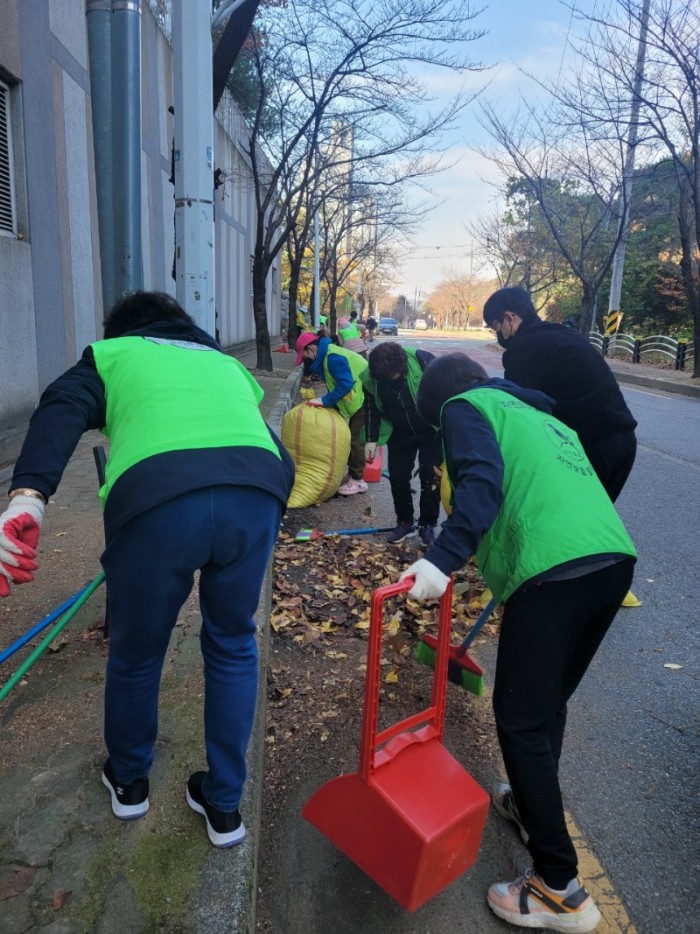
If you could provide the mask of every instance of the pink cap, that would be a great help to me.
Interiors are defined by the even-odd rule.
[[[297,337],[295,348],[297,352],[296,361],[296,365],[302,364],[302,354],[305,347],[314,341],[318,341],[318,337],[314,331],[306,331]]]

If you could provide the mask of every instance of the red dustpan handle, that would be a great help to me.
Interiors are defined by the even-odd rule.
[[[438,641],[433,679],[432,702],[430,707],[378,733],[379,682],[381,655],[383,611],[385,601],[392,597],[409,591],[414,583],[414,578],[410,577],[397,583],[376,589],[371,596],[371,606],[363,722],[360,752],[360,774],[366,781],[374,768],[376,748],[401,733],[423,725],[431,725],[441,741],[444,730],[445,707],[452,613],[453,584],[451,579],[440,603]]]

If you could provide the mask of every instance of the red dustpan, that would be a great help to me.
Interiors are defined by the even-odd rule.
[[[307,802],[301,813],[404,908],[414,911],[473,865],[476,859],[489,805],[489,797],[442,745],[451,621],[452,583],[442,598],[431,707],[377,733],[383,602],[388,598],[409,590],[414,582],[409,579],[377,590],[372,593],[365,699],[359,772],[338,777],[319,788]]]
[[[383,447],[379,446],[378,445],[375,456],[371,463],[367,462],[364,469],[363,478],[366,482],[378,482],[382,480],[383,460]]]

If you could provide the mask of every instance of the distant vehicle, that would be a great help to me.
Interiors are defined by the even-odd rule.
[[[416,319],[414,327],[415,330],[428,330],[428,324],[425,319]]]
[[[380,333],[394,335],[398,335],[398,323],[396,319],[392,317],[380,317],[378,325],[378,329]]]

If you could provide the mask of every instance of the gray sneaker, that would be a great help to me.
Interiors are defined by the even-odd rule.
[[[407,539],[415,537],[417,534],[417,530],[414,523],[398,522],[397,526],[387,535],[387,542],[394,544],[400,543]]]
[[[522,839],[525,845],[528,845],[529,835],[523,825],[516,806],[514,800],[511,787],[508,783],[502,782],[498,782],[494,787],[491,794],[491,801],[495,810],[503,817],[517,825]]]

